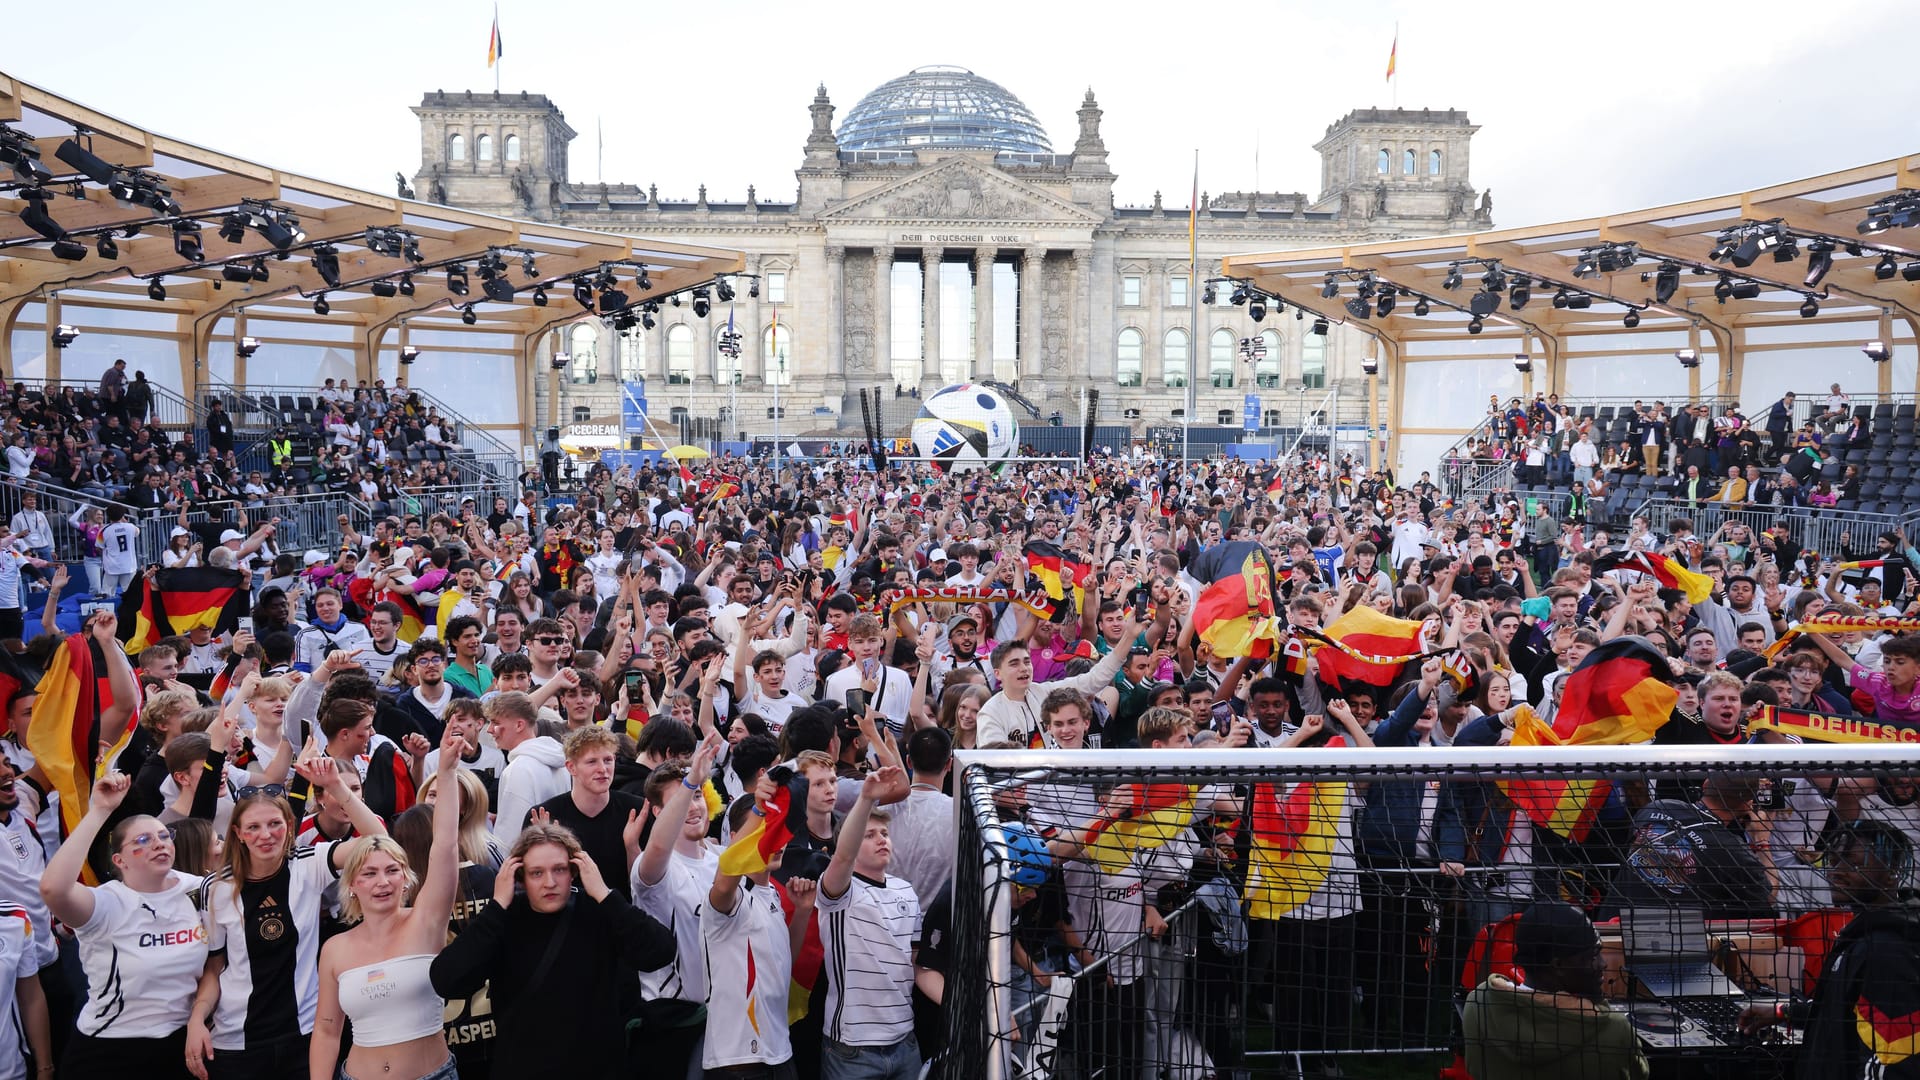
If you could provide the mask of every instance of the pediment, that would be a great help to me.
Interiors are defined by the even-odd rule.
[[[1013,224],[1098,225],[1102,220],[1098,215],[998,171],[964,159],[951,159],[866,193],[821,215],[822,220],[842,223],[879,221],[933,224],[988,221]]]

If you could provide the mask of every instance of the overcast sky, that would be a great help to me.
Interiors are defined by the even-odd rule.
[[[1310,146],[1347,110],[1395,103],[1384,73],[1398,22],[1400,107],[1464,108],[1479,126],[1470,180],[1494,191],[1497,224],[1520,226],[1648,206],[1779,182],[1920,150],[1912,43],[1920,34],[1920,4],[1856,0],[1497,5],[1352,0],[1338,4],[1081,4],[996,0],[919,7],[881,2],[573,5],[501,0],[502,90],[548,93],[581,136],[572,144],[572,179],[597,181],[596,126],[604,128],[604,179],[659,186],[662,197],[740,199],[752,183],[763,200],[791,198],[814,86],[824,81],[841,117],[871,88],[920,64],[960,64],[1009,88],[1036,113],[1060,153],[1071,151],[1081,97],[1090,85],[1100,101],[1119,203],[1148,204],[1157,188],[1184,207],[1196,147],[1205,191],[1240,190],[1260,189],[1317,193],[1318,161]],[[0,70],[145,128],[264,164],[391,194],[395,170],[412,176],[420,162],[417,122],[409,110],[427,90],[493,89],[485,57],[493,4],[462,0],[324,0],[316,2],[33,3],[11,17]]]

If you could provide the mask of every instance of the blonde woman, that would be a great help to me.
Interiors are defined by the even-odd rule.
[[[497,870],[505,858],[505,851],[489,830],[489,797],[482,779],[469,768],[458,768],[455,774],[461,797],[459,823],[459,853],[461,861]],[[419,793],[418,803],[431,806],[436,803],[439,790],[437,766],[435,774],[427,778]]]
[[[445,942],[457,882],[460,798],[445,796],[464,744],[459,734],[450,730],[443,737],[436,777],[443,791],[434,808],[428,877],[417,881],[401,844],[384,834],[359,837],[348,844],[342,875],[342,916],[353,927],[327,942],[318,960],[318,996],[309,1061],[310,1077],[331,1076],[337,1064],[343,1080],[393,1077],[397,1080],[457,1080],[458,1072],[442,1032],[445,1002],[433,988],[428,969]],[[344,1019],[353,1020],[353,1045],[340,1062],[340,1038]]]

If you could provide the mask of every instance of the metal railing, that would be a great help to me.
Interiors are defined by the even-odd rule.
[[[1494,491],[1513,486],[1515,474],[1514,461],[1501,459],[1469,458],[1443,458],[1443,485],[1448,495],[1456,502],[1478,502]]]
[[[1813,508],[1786,508],[1702,502],[1697,504],[1678,499],[1658,497],[1650,499],[1632,512],[1634,516],[1647,516],[1653,529],[1664,531],[1668,521],[1681,516],[1693,522],[1693,532],[1704,539],[1713,535],[1724,524],[1732,520],[1745,524],[1755,535],[1779,522],[1785,522],[1800,546],[1837,558],[1841,550],[1841,536],[1847,533],[1854,550],[1871,550],[1874,538],[1884,532],[1906,527],[1909,537],[1920,515],[1899,516]]]
[[[146,420],[171,429],[196,433],[202,428],[206,409],[168,388],[149,382],[151,400]],[[8,385],[42,393],[49,400],[56,397],[63,388],[70,387],[79,395],[98,390],[98,379],[55,379],[19,377],[7,381]]]

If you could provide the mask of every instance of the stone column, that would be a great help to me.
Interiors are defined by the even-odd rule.
[[[922,371],[921,382],[938,385],[941,380],[940,353],[941,326],[940,287],[940,269],[944,253],[942,248],[928,247],[922,249],[923,286]]]
[[[891,380],[892,347],[891,332],[891,283],[895,250],[890,246],[876,246],[874,250],[875,268],[873,311],[874,324],[872,337],[873,351],[868,374],[876,379],[882,377]]]
[[[973,377],[976,381],[993,378],[994,314],[993,272],[997,255],[997,248],[977,248],[974,254],[974,292],[975,314],[974,353],[972,367]]]
[[[1042,349],[1044,294],[1044,267],[1047,250],[1041,246],[1024,249],[1019,283],[1020,329],[1018,369],[1022,378],[1040,378],[1043,374]]]
[[[1067,361],[1064,374],[1071,379],[1089,380],[1102,371],[1111,376],[1110,364],[1104,364],[1092,357],[1091,342],[1091,323],[1093,315],[1093,251],[1087,248],[1072,251],[1073,270],[1072,285],[1076,314],[1071,336],[1072,354]]]
[[[826,247],[826,284],[828,299],[826,342],[828,364],[822,373],[838,377],[843,383],[846,372],[843,338],[845,289],[844,274],[846,249],[838,244]],[[789,356],[790,375],[794,358]]]

